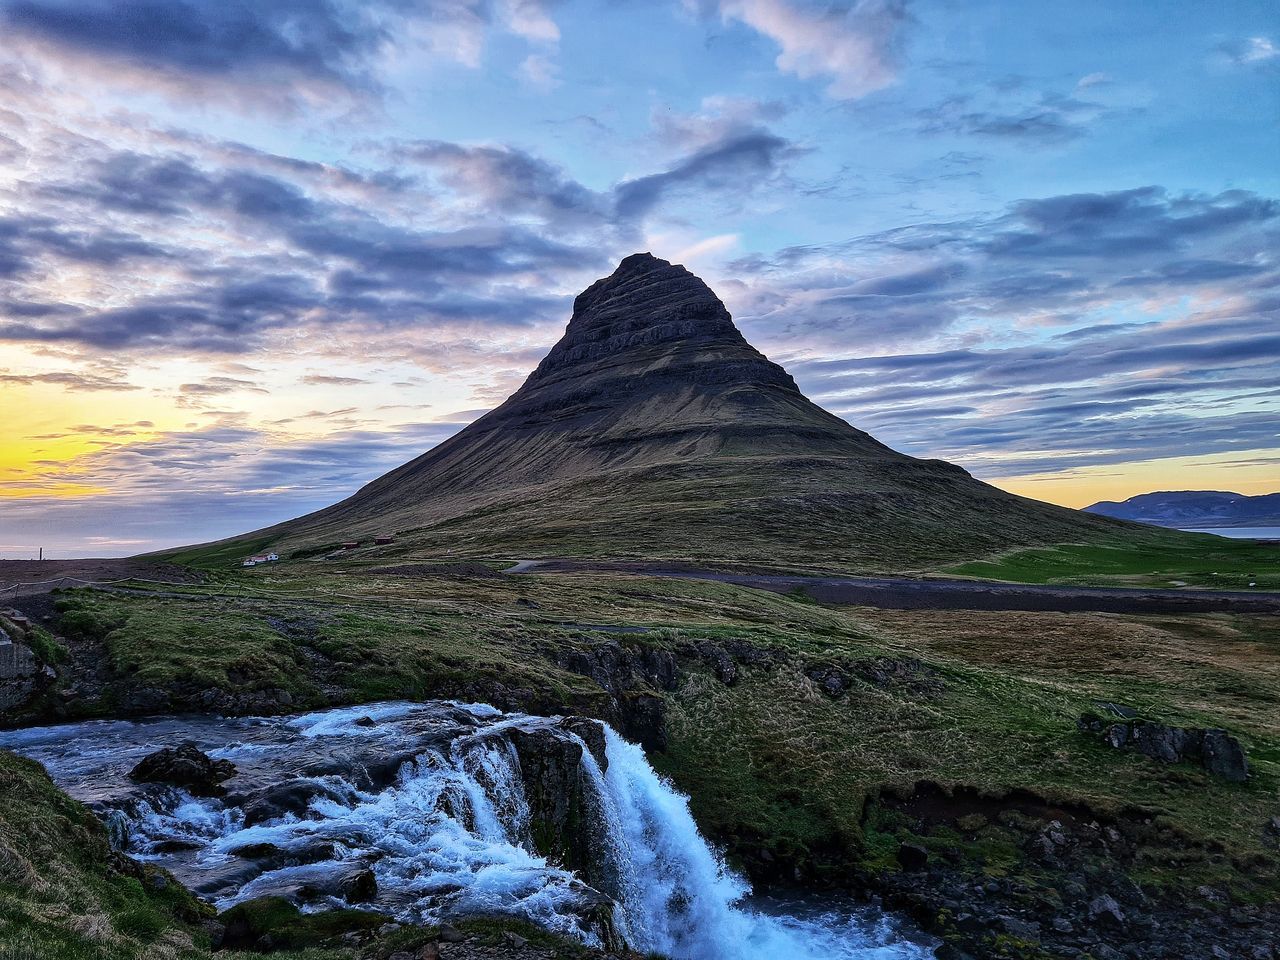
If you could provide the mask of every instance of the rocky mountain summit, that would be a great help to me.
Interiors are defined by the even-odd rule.
[[[291,554],[316,555],[353,541],[396,538],[370,557],[429,552],[482,556],[610,556],[731,560],[758,563],[818,564],[845,569],[900,570],[979,556],[1017,546],[1102,540],[1115,536],[1168,536],[1007,494],[978,481],[953,464],[901,455],[805,398],[788,372],[748,344],[711,288],[684,268],[642,252],[625,258],[613,272],[578,295],[565,334],[511,398],[455,436],[328,509],[242,538]]]

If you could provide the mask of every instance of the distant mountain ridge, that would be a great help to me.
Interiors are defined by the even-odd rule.
[[[1201,528],[1280,525],[1280,492],[1253,496],[1224,491],[1162,491],[1137,495],[1121,502],[1102,501],[1083,508],[1087,512],[1120,519],[1172,528]]]
[[[291,557],[323,555],[345,541],[362,541],[360,556],[553,557],[717,560],[847,570],[907,571],[932,568],[1026,546],[1177,536],[1018,497],[981,482],[956,465],[900,454],[805,398],[788,372],[747,343],[716,294],[685,268],[645,253],[632,255],[577,297],[565,334],[511,398],[451,438],[322,511],[203,549],[205,556],[232,557],[231,550],[271,548]],[[396,540],[372,548],[373,538]]]

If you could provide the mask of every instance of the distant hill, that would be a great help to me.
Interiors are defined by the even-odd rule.
[[[1163,491],[1134,496],[1122,502],[1102,501],[1084,508],[1086,512],[1121,519],[1167,527],[1182,528],[1201,528],[1280,525],[1280,493],[1252,496],[1220,491]]]
[[[978,481],[954,464],[900,454],[806,399],[789,374],[746,342],[717,296],[693,273],[647,254],[635,254],[579,295],[564,335],[513,396],[452,438],[367,485],[348,499],[310,515],[207,548],[173,554],[181,559],[230,560],[237,550],[277,549],[282,555],[321,555],[344,541],[361,540],[360,553],[345,556],[594,557],[723,560],[861,570],[922,570],[1019,547],[1065,542],[1150,541],[1174,536],[1015,496]],[[377,536],[395,535],[395,543],[370,547]]]

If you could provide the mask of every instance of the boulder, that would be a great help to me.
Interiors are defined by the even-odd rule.
[[[1089,917],[1094,922],[1102,926],[1121,927],[1126,923],[1124,914],[1118,902],[1108,894],[1102,894],[1091,901],[1088,906]]]
[[[1249,767],[1246,755],[1238,740],[1219,729],[1204,730],[1202,746],[1202,763],[1207,772],[1233,782],[1245,782],[1249,775]]]
[[[1249,773],[1247,755],[1238,740],[1222,729],[1184,728],[1137,719],[1116,722],[1092,712],[1086,712],[1077,720],[1077,727],[1082,733],[1099,736],[1104,744],[1114,749],[1128,749],[1164,763],[1197,762],[1210,774],[1235,782],[1247,781]],[[1121,708],[1114,708],[1112,716]]]
[[[349,903],[366,903],[375,899],[378,893],[378,885],[376,877],[373,871],[367,868],[357,868],[339,878],[338,889],[343,898]]]
[[[236,768],[230,761],[213,759],[198,748],[194,742],[187,741],[174,748],[162,748],[143,758],[131,771],[129,775],[134,781],[165,783],[185,788],[193,794],[209,796],[223,793],[222,783],[236,775]]]
[[[896,855],[896,859],[903,870],[912,871],[922,870],[927,866],[929,858],[928,850],[922,846],[915,844],[904,843],[899,846]]]

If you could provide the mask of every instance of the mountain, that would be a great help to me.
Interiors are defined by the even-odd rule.
[[[396,543],[374,551],[379,556],[605,557],[721,560],[873,570],[920,569],[1020,546],[1122,537],[1126,526],[1104,518],[1017,497],[977,481],[955,464],[903,456],[805,398],[790,375],[746,342],[716,294],[689,271],[645,253],[632,255],[577,297],[565,334],[511,398],[451,438],[329,508],[230,542],[252,550],[271,545],[283,554],[314,555],[345,541],[395,535]]]
[[[1121,502],[1101,501],[1083,509],[1094,514],[1166,527],[1185,528],[1205,528],[1247,526],[1280,526],[1280,493],[1251,496],[1221,491],[1163,491],[1137,495]]]

